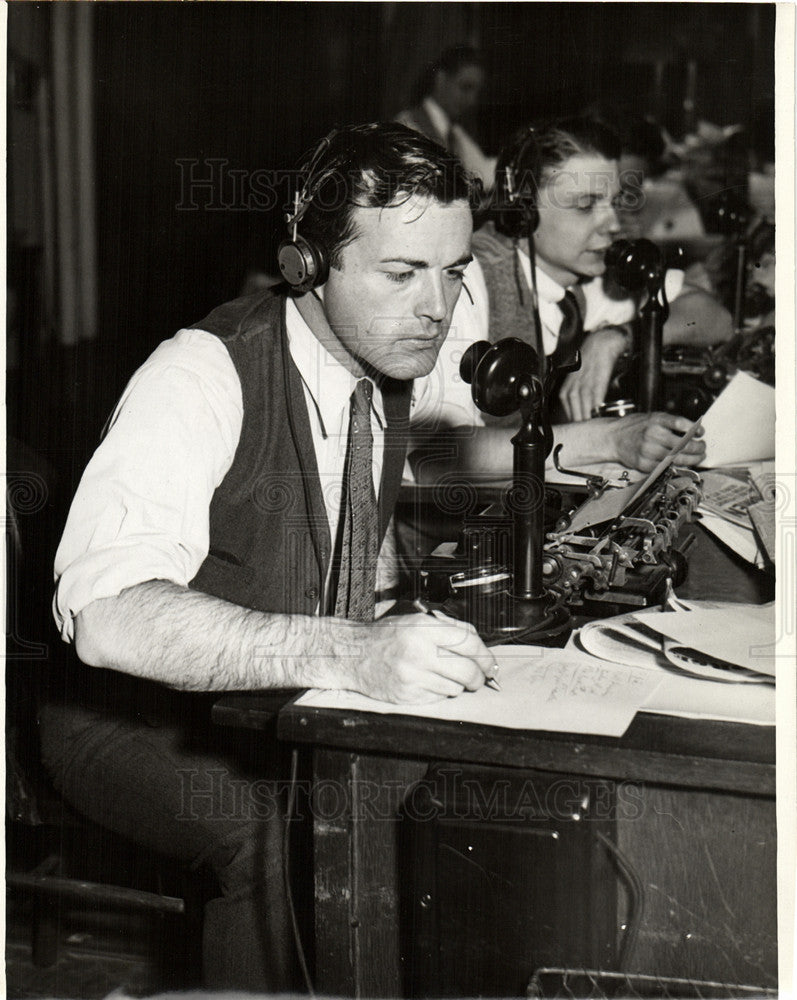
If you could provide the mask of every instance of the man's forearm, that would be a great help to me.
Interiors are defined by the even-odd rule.
[[[267,614],[247,609],[167,581],[152,581],[131,587],[115,597],[95,601],[76,616],[75,643],[79,657],[90,665],[115,669],[187,691],[247,690],[270,687],[347,686],[355,645],[366,641],[365,627],[301,615]]]
[[[561,444],[560,464],[565,467],[572,468],[590,464],[618,460],[618,456],[614,434],[618,422],[612,418],[600,417],[578,422],[554,426],[554,449]],[[552,452],[548,467],[553,467]]]

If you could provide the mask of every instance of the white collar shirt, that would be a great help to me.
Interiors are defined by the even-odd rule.
[[[427,96],[422,102],[422,107],[428,116],[443,145],[448,145],[451,141],[451,151],[455,152],[467,170],[479,177],[487,191],[492,189],[494,182],[494,174],[497,163],[497,157],[487,157],[478,144],[461,125],[452,122],[447,114],[433,98]]]
[[[131,379],[115,411],[105,437],[86,468],[73,502],[55,560],[56,592],[53,611],[64,639],[74,637],[74,616],[94,600],[116,595],[126,588],[157,578],[188,586],[209,551],[209,510],[213,495],[232,465],[244,420],[240,381],[224,342],[204,330],[186,329],[161,344]],[[348,429],[350,397],[357,381],[317,340],[290,299],[285,309],[289,350],[302,379],[317,463],[332,539],[337,529]],[[381,391],[375,386],[371,420],[374,443],[374,480],[377,493],[381,475],[384,419]]]
[[[601,327],[627,324],[635,318],[637,311],[635,300],[630,296],[610,294],[605,287],[603,276],[595,276],[572,286],[580,300],[584,330],[588,333]],[[537,265],[535,269],[536,273],[543,346],[546,356],[551,355],[556,347],[563,316],[559,303],[567,290],[554,280]],[[669,269],[665,276],[665,291],[668,301],[672,302],[681,294],[684,284],[684,272],[677,269]],[[528,288],[531,284],[531,268],[529,256],[518,248],[517,252],[520,266]]]
[[[552,355],[558,342],[559,332],[563,317],[559,303],[565,296],[566,290],[543,270],[538,265],[535,269],[540,321],[542,328],[542,342],[543,350],[546,356]],[[527,287],[531,288],[531,266],[529,256],[518,248],[517,253],[521,269],[526,281]]]

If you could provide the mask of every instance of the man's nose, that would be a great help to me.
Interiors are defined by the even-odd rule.
[[[444,320],[447,314],[447,303],[443,283],[442,275],[434,273],[430,271],[427,275],[422,287],[421,296],[417,306],[417,314],[428,318],[436,322]]]

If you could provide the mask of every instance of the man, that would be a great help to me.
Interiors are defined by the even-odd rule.
[[[422,702],[478,688],[494,672],[495,661],[469,626],[413,614],[374,621],[374,557],[388,522],[402,473],[412,380],[431,371],[449,326],[470,256],[472,183],[459,164],[429,141],[400,126],[369,125],[339,130],[321,143],[306,165],[286,257],[311,251],[319,268],[315,280],[230,302],[158,348],[130,383],[77,491],[56,558],[55,613],[62,635],[96,671],[89,698],[47,706],[42,713],[43,756],[65,798],[98,822],[190,865],[211,864],[222,891],[205,909],[204,985],[276,992],[296,986],[289,918],[282,879],[282,824],[278,806],[253,814],[252,779],[210,724],[203,692],[286,687],[343,687],[395,702]],[[256,777],[279,776],[276,748],[264,739]]]
[[[480,178],[487,191],[493,186],[496,158],[486,156],[460,123],[461,119],[477,105],[484,81],[484,72],[480,55],[475,49],[465,46],[458,46],[445,51],[431,70],[428,88],[419,105],[398,115],[397,121],[421,133],[446,148],[460,159],[466,169]]]

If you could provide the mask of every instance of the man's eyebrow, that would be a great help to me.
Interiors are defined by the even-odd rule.
[[[400,263],[416,269],[422,269],[430,267],[428,261],[412,259],[400,257],[384,258],[379,263]],[[452,264],[445,265],[445,269],[467,265],[474,259],[470,253],[460,258]]]
[[[423,260],[418,260],[400,257],[383,258],[379,263],[400,263],[415,268],[425,268],[429,266],[428,262]]]

